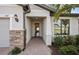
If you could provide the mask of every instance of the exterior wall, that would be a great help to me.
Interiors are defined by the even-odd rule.
[[[9,5],[3,4],[5,5],[0,5],[0,15],[9,16],[10,18],[10,30],[23,30],[23,11],[21,6],[15,5]],[[20,22],[16,22],[14,18],[14,15],[17,14],[19,21]],[[16,25],[17,25],[17,26],[16,27]]]
[[[43,22],[43,39],[45,42],[46,36],[45,32],[46,34],[46,28],[45,24],[46,26],[46,21],[45,20],[47,19],[44,19]]]
[[[78,18],[74,18],[76,17],[72,18],[71,17],[70,24],[70,35],[75,35],[79,34],[78,31]]]
[[[43,31],[44,31],[43,35],[44,33],[43,37],[44,41],[45,41],[46,45],[51,45],[51,37],[52,39],[51,35],[52,37],[51,30],[51,25],[50,16],[50,12],[46,10],[34,5],[30,5],[31,10],[32,11],[25,16],[28,17],[26,16],[31,17],[46,17],[46,19],[44,21],[44,27],[43,25],[44,29]],[[26,27],[27,31],[29,31],[30,30],[29,25],[28,23]],[[26,38],[29,40],[28,43],[30,40],[31,36],[29,35],[31,34],[27,34],[27,36],[30,36],[29,38]],[[26,17],[26,24],[28,22]]]
[[[46,40],[46,45],[51,45],[52,37],[52,32],[51,27],[52,29],[51,25],[52,27],[51,22],[51,17],[49,16],[48,15],[45,21],[46,21],[46,26],[45,24],[46,28],[46,38],[45,42]]]
[[[79,32],[78,32],[78,17],[61,17],[59,18],[60,21],[61,19],[69,19],[70,20],[70,31],[69,32],[70,32],[70,35],[76,35],[79,34]],[[52,28],[54,30],[53,28],[55,27],[53,25],[55,25],[52,23]],[[54,34],[53,34],[54,37]],[[53,22],[53,21],[52,21]]]
[[[69,19],[70,21],[70,35],[77,35],[78,33],[78,17],[60,17],[60,19]]]
[[[24,38],[23,31],[23,10],[21,6],[15,5],[13,5],[9,4],[11,5],[7,4],[8,5],[4,4],[2,5],[0,5],[0,16],[3,17],[9,17],[10,19],[10,25],[9,29],[10,33],[9,31],[10,35],[10,45],[12,49],[14,47],[17,46],[21,48],[23,47],[23,36]],[[16,14],[17,14],[19,21],[20,22],[16,22],[14,16]]]
[[[26,16],[26,38],[27,38],[26,42],[27,44],[30,40],[32,36],[31,35],[31,23],[30,18],[29,20]]]
[[[26,16],[30,16],[35,17],[33,16],[37,17],[35,16],[39,17],[43,17],[50,16],[50,12],[46,10],[35,5],[30,4],[30,6],[31,12],[27,14],[26,15]]]
[[[23,37],[24,35],[23,35],[23,31],[24,29],[23,29],[23,10],[21,6],[18,6],[18,5],[0,5],[0,16],[5,16],[10,18],[10,41],[11,41],[11,45],[13,48],[14,46],[23,46],[22,42],[23,43]],[[49,44],[51,40],[50,37],[51,33],[49,32],[50,26],[51,24],[50,24],[50,12],[44,9],[40,8],[40,7],[34,5],[30,5],[30,8],[31,8],[31,13],[29,13],[26,15],[26,29],[27,31],[26,32],[28,33],[26,34],[27,35],[26,38],[27,38],[27,41],[26,41],[27,44],[30,41],[31,38],[31,31],[30,30],[31,29],[31,23],[30,20],[27,19],[27,16],[32,16],[32,17],[46,17],[45,21],[46,22],[44,26],[45,26],[45,30],[44,31],[46,32],[44,33],[45,34],[44,37],[48,37],[46,39],[44,38],[44,40],[47,45],[51,45]],[[15,14],[17,14],[19,20],[19,22],[16,22],[14,16]],[[17,43],[15,41],[17,41]],[[49,23],[47,24],[47,23]],[[17,35],[15,36],[15,35]],[[20,43],[18,44],[18,43]],[[49,29],[48,28],[49,28]],[[21,41],[21,42],[20,42]]]

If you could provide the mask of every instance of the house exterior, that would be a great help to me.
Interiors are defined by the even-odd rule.
[[[42,37],[46,45],[51,45],[52,42],[54,42],[54,33],[55,35],[54,30],[55,32],[54,27],[55,29],[54,24],[55,24],[54,22],[54,18],[52,14],[55,12],[55,8],[51,8],[50,6],[52,5],[42,5],[44,4],[40,5],[38,4],[36,5],[32,4],[28,5],[30,6],[30,10],[32,10],[28,13],[24,14],[23,6],[26,6],[24,5],[10,5],[2,4],[4,5],[0,5],[0,47],[10,47],[12,48],[16,46],[17,47],[24,48],[24,43],[25,41],[26,45],[28,44],[32,37],[38,36]],[[75,35],[79,34],[79,19],[78,21],[79,17],[79,14],[71,14],[69,15],[61,15],[60,19],[59,17],[60,21],[62,19],[69,19],[69,27],[70,25],[69,30],[69,35]],[[15,18],[15,14],[17,16],[18,20],[18,22]],[[26,31],[26,36],[25,34]],[[26,42],[25,40],[26,37]]]

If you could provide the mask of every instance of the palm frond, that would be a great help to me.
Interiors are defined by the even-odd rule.
[[[60,15],[64,13],[70,13],[72,8],[74,8],[74,6],[72,5],[67,4],[63,5],[61,8],[57,7],[59,8],[55,14],[54,15],[54,20],[57,21],[58,20]],[[59,4],[59,6],[60,6],[60,5]]]

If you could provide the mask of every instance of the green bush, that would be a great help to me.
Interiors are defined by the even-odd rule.
[[[77,50],[79,53],[79,46],[77,46]]]
[[[65,36],[63,37],[64,41],[64,45],[75,45],[75,41],[74,36]]]
[[[76,41],[76,45],[79,45],[79,35],[76,35],[75,37]]]
[[[78,53],[77,48],[76,47],[72,45],[70,45],[66,46],[60,47],[60,53],[66,55],[73,55]]]
[[[20,48],[16,47],[11,51],[10,50],[9,54],[14,55],[15,55],[19,54],[22,50]]]
[[[63,46],[64,42],[63,43],[63,38],[60,36],[56,37],[54,39],[54,44],[58,47],[59,47]]]

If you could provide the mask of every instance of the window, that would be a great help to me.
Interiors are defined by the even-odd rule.
[[[70,29],[69,24],[69,19],[62,19],[60,20],[56,21],[58,22],[54,22],[54,35],[69,35],[69,27]]]

